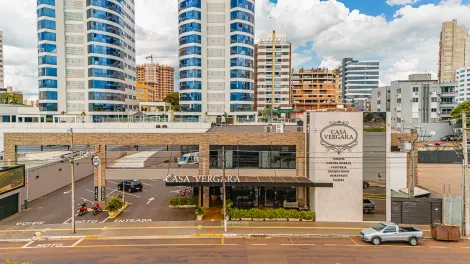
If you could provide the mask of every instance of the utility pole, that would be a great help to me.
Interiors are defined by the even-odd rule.
[[[226,234],[227,230],[227,225],[226,206],[226,187],[225,163],[225,149],[223,145],[222,147],[222,161],[223,183],[223,202],[224,220],[224,231]]]
[[[463,112],[462,115],[462,128],[463,130],[462,145],[464,161],[464,168],[463,166],[465,176],[464,178],[464,182],[462,183],[464,187],[464,191],[465,191],[462,196],[462,200],[464,204],[464,211],[465,215],[464,220],[464,235],[466,235],[470,234],[470,219],[469,204],[468,197],[469,199],[468,180],[468,160],[467,137],[467,117],[465,112]]]
[[[412,127],[411,132],[411,149],[410,154],[411,160],[410,165],[411,163],[411,177],[410,181],[411,183],[408,192],[409,198],[414,198],[414,194],[415,178],[415,160],[414,156],[415,156],[414,150],[415,146],[415,133],[416,129]]]
[[[75,185],[74,166],[74,153],[73,148],[74,144],[73,135],[73,128],[71,128],[67,131],[71,138],[71,197],[71,206],[72,220],[71,218],[72,224],[72,233],[74,234],[76,233],[75,224]]]

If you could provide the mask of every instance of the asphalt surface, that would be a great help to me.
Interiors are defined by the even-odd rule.
[[[117,222],[130,222],[141,223],[159,221],[190,221],[195,220],[194,209],[170,209],[167,204],[168,200],[176,196],[178,188],[174,187],[170,188],[165,186],[163,180],[141,180],[144,185],[142,192],[123,193],[117,189],[118,181],[107,181],[106,194],[108,200],[112,196],[124,195],[125,200],[131,205],[120,215],[115,219],[109,221],[107,212],[103,212],[95,216],[90,212],[82,216],[75,215],[76,224],[89,224],[104,223],[108,221]],[[0,221],[0,225],[28,226],[37,225],[62,224],[70,224],[72,216],[71,212],[71,186],[67,186],[29,203],[29,209],[6,219]],[[82,202],[86,202],[90,208],[94,200],[94,188],[93,175],[89,176],[76,182],[75,187],[75,212]]]
[[[443,243],[427,240],[423,241],[416,247],[398,243],[375,246],[362,241],[358,238],[271,238],[255,239],[220,237],[207,237],[205,238],[185,238],[112,240],[88,239],[58,240],[40,241],[24,243],[0,243],[0,262],[8,259],[16,261],[28,261],[35,264],[66,263],[83,264],[96,263],[179,263],[268,263],[272,264],[313,263],[338,263],[342,264],[353,263],[359,263],[363,264],[374,263],[470,263],[470,243],[466,241],[455,243]]]

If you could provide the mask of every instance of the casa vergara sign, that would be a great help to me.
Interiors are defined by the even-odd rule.
[[[358,145],[358,139],[359,135],[356,129],[349,125],[349,121],[332,121],[329,125],[323,128],[320,133],[320,144],[326,148],[327,152],[332,151],[339,155],[343,152],[351,152],[354,147]]]
[[[182,183],[219,183],[225,182],[232,183],[234,182],[239,184],[240,180],[239,176],[226,175],[225,177],[218,175],[201,175],[197,176],[177,175],[167,175],[164,180],[165,182]]]

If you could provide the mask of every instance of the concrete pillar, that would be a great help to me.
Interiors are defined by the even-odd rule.
[[[106,196],[107,191],[106,186],[106,164],[107,166],[106,157],[106,145],[95,145],[95,155],[97,155],[100,159],[100,165],[94,167],[94,184],[95,188],[98,187],[98,200],[101,206],[104,208],[106,201],[107,197]],[[103,196],[104,197],[104,201],[102,201]],[[104,193],[101,192],[104,191]]]
[[[210,207],[210,201],[209,186],[204,186],[203,189],[203,207],[208,208]]]

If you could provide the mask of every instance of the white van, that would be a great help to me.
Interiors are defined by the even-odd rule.
[[[178,162],[178,167],[180,167],[184,165],[185,164],[198,164],[199,162],[199,152],[193,152],[195,153],[191,153],[185,154],[183,155]]]

